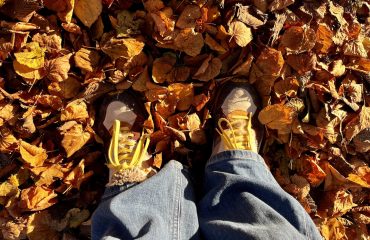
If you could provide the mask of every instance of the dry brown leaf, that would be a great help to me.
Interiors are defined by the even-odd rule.
[[[180,15],[176,23],[176,27],[181,28],[179,29],[190,28],[195,28],[197,19],[201,18],[201,9],[196,5],[187,5],[183,10]]]
[[[164,39],[171,38],[175,27],[175,22],[173,19],[173,12],[171,8],[166,8],[162,11],[161,11],[154,13],[149,14],[152,18],[155,24],[155,28],[161,37],[162,37],[166,38]]]
[[[66,151],[67,157],[69,157],[79,150],[89,141],[92,136],[93,135],[89,132],[84,130],[82,125],[74,121],[71,121],[67,122],[59,128],[60,134],[61,134],[63,138],[61,142],[61,144],[65,151]]]
[[[192,143],[199,145],[206,144],[207,142],[207,138],[205,130],[201,129],[199,129],[197,130],[191,131],[189,134],[190,139]]]
[[[188,28],[184,28],[186,29],[182,29],[176,37],[174,41],[174,45],[175,45],[177,49],[184,52],[190,56],[195,56],[199,55],[202,49],[204,44],[204,40],[203,39],[202,34],[195,32],[194,29]]]
[[[301,75],[309,71],[311,71],[315,68],[317,60],[317,58],[315,54],[311,52],[310,53],[292,54],[288,55],[286,59],[286,62],[295,70]]]
[[[71,102],[61,111],[60,121],[66,121],[75,120],[80,122],[84,122],[89,118],[89,114],[87,109],[87,105],[83,100],[79,99],[76,100]]]
[[[9,129],[5,127],[0,127],[0,136],[1,134],[0,143],[0,152],[5,153],[10,153],[17,149],[18,147],[18,141]]]
[[[20,150],[21,158],[24,162],[28,164],[32,167],[41,166],[48,157],[48,156],[45,149],[33,145],[21,140],[19,146]]]
[[[269,8],[269,10],[273,12],[274,11],[280,10],[283,9],[292,4],[296,1],[294,0],[273,0],[270,4],[268,8]]]
[[[319,24],[319,25],[316,31],[316,43],[315,48],[319,53],[323,53],[324,54],[328,53],[333,44],[333,39],[332,41],[333,36],[333,32],[331,31],[329,27],[323,24]]]
[[[145,9],[150,12],[156,12],[160,10],[165,7],[165,6],[163,2],[164,1],[158,0],[148,0],[144,2]]]
[[[352,56],[357,57],[361,57],[366,58],[367,56],[367,52],[361,40],[356,40],[354,41],[348,42],[342,47],[344,48],[343,51],[344,55]]]
[[[345,130],[345,136],[348,141],[350,141],[358,134],[365,129],[370,128],[370,107],[367,107],[363,106],[359,114],[346,125]]]
[[[280,104],[275,104],[266,107],[262,109],[258,116],[259,121],[263,124],[268,126],[267,127],[269,128],[278,130],[279,134],[286,134],[291,132],[292,125],[294,117],[295,111],[290,107]]]
[[[345,228],[341,221],[339,221],[339,218],[331,218],[329,219],[325,219],[325,222],[321,224],[320,229],[321,234],[322,234],[325,239],[326,240],[336,240],[345,239],[346,234],[345,233]]]
[[[114,60],[121,57],[126,59],[130,59],[138,55],[142,52],[145,43],[138,39],[132,38],[118,39],[112,38],[108,40],[110,41],[105,42],[103,46],[102,47],[102,51],[112,58]]]
[[[285,47],[287,51],[297,54],[311,50],[315,45],[316,35],[314,31],[310,28],[305,26],[303,27],[293,26],[286,30],[282,36],[281,41],[281,45]]]
[[[51,95],[38,95],[40,96],[35,96],[35,101],[39,104],[45,107],[48,107],[52,109],[57,110],[61,109],[63,105],[63,102],[59,97]]]
[[[274,93],[279,97],[282,95],[287,95],[285,96],[293,97],[297,95],[297,93],[299,86],[299,81],[294,77],[289,77],[282,80],[275,82],[274,87]]]
[[[69,170],[68,169],[64,169],[61,165],[57,164],[52,164],[54,165],[40,167],[36,167],[31,170],[33,173],[39,176],[39,178],[35,184],[37,186],[48,186],[55,182],[56,180],[60,180],[64,178],[64,173]]]
[[[176,98],[177,102],[176,108],[180,111],[185,111],[189,109],[193,101],[194,97],[194,88],[192,84],[173,83],[175,84],[170,84],[168,87],[169,92],[173,94],[174,94],[175,98]]]
[[[47,74],[47,78],[52,81],[62,82],[68,78],[68,73],[70,69],[70,65],[69,61],[72,55],[71,53],[58,58],[53,59],[46,62],[45,66]]]
[[[80,20],[84,25],[90,28],[95,21],[97,20],[100,15],[102,11],[102,1],[100,0],[76,0],[76,2],[74,6],[74,12],[75,14]]]
[[[262,14],[264,13],[259,10],[251,6],[244,6],[240,4],[236,4],[235,6],[237,9],[235,16],[238,20],[256,29],[257,28],[265,24],[267,20],[268,16],[267,14]]]
[[[92,170],[85,173],[85,160],[81,160],[77,166],[65,177],[63,181],[68,185],[69,185],[74,188],[79,189],[82,183],[92,176],[93,174]]]
[[[59,231],[60,231],[65,228],[66,224],[67,223],[61,223],[59,222],[50,215],[49,212],[45,211],[40,211],[42,212],[35,213],[31,215],[28,217],[27,228],[27,235],[28,239],[33,240],[44,240],[46,235],[48,239],[49,240],[59,240],[61,237]]]
[[[221,70],[222,66],[222,62],[219,58],[213,57],[211,55],[205,59],[202,64],[197,71],[193,76],[193,78],[202,81],[208,81],[215,78],[217,76],[218,76]]]
[[[55,95],[62,98],[69,99],[75,97],[79,92],[81,88],[81,84],[75,77],[71,76],[70,75],[67,79],[62,82],[53,82],[49,85],[48,86],[48,90],[50,94]]]
[[[224,54],[227,50],[222,46],[207,33],[205,38],[205,42],[208,47],[209,45],[209,48],[213,50],[218,52],[220,54]]]
[[[42,186],[33,186],[31,187],[26,189],[22,189],[20,198],[19,205],[23,210],[28,211],[38,211],[43,210],[53,205],[57,202],[57,198],[56,200],[57,195],[54,191],[46,187]]]
[[[72,19],[74,4],[75,6],[75,0],[44,0],[44,5],[51,10],[55,11],[60,19],[64,22],[70,23]]]
[[[67,31],[68,32],[80,35],[81,34],[82,34],[81,28],[76,24],[74,23],[63,23],[61,24],[63,28],[63,29]]]
[[[74,56],[75,63],[77,67],[81,68],[81,69],[89,72],[93,72],[95,70],[99,63],[100,57],[99,53],[97,51],[88,49],[86,48],[81,48]]]
[[[245,47],[246,46],[252,41],[253,37],[251,29],[242,22],[238,21],[233,21],[229,26],[228,34],[230,35],[232,39],[234,39],[237,44],[241,47]]]
[[[163,83],[167,81],[171,81],[172,79],[172,72],[173,68],[176,63],[176,57],[171,55],[164,55],[163,57],[157,58],[155,59],[153,63],[152,74],[152,78],[155,83]]]
[[[51,53],[56,52],[62,49],[62,41],[61,37],[57,34],[56,33],[50,34],[42,33],[44,34],[37,33],[32,37],[32,41],[35,42],[39,43],[40,47],[46,49],[46,51]]]

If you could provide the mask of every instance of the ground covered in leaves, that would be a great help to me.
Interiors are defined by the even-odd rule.
[[[266,136],[261,152],[279,184],[302,204],[314,220],[325,239],[369,239],[368,226],[370,222],[370,154],[370,32],[369,3],[361,0],[306,1],[284,0],[143,0],[0,0],[0,215],[1,235],[2,239],[83,239],[89,236],[89,219],[100,198],[107,180],[102,138],[97,134],[96,121],[102,95],[130,90],[141,96],[149,115],[144,127],[151,136],[152,167],[158,169],[170,159],[174,158],[196,168],[206,161],[212,140],[212,114],[210,110],[214,91],[222,84],[234,78],[254,85],[261,97],[263,105],[258,117],[260,122],[266,126]]]

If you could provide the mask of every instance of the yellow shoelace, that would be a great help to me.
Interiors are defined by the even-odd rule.
[[[251,141],[251,128],[252,126],[251,121],[252,117],[252,113],[242,112],[244,111],[237,111],[239,112],[234,112],[228,115],[227,118],[220,118],[218,121],[218,128],[215,129],[219,134],[227,150],[252,150]],[[225,127],[222,127],[223,123],[227,123]]]
[[[112,136],[108,152],[108,158],[109,160],[108,167],[114,169],[118,170],[127,169],[131,169],[137,166],[140,166],[143,160],[143,157],[147,151],[150,141],[149,135],[142,133],[140,138],[138,142],[133,139],[134,135],[130,130],[130,128],[121,125],[119,120],[115,120],[113,124],[113,129]]]

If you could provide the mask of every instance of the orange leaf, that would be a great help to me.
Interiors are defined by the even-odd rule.
[[[26,142],[21,140],[20,143],[20,149],[21,159],[28,164],[33,167],[37,166],[41,166],[48,157],[48,156],[45,149],[32,145]]]
[[[53,205],[57,202],[57,198],[56,200],[57,195],[54,191],[46,187],[42,186],[32,186],[32,187],[22,190],[21,193],[19,204],[19,206],[23,209],[27,211],[39,211],[47,208]]]

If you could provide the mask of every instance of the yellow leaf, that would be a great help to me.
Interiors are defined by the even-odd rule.
[[[85,121],[89,116],[89,114],[87,110],[87,106],[85,102],[82,100],[76,100],[74,101],[69,103],[61,112],[61,121],[67,121],[72,120],[81,121]]]
[[[0,197],[10,197],[16,195],[16,194],[18,191],[18,187],[8,182],[4,182],[0,184]]]
[[[32,69],[37,69],[42,68],[44,64],[45,50],[46,49],[41,48],[38,42],[32,42],[25,45],[27,46],[24,47],[22,52],[20,52],[14,53],[18,63]]]
[[[58,129],[63,137],[63,138],[61,142],[62,147],[64,148],[66,152],[68,157],[72,156],[74,153],[82,148],[92,136],[91,132],[84,131],[83,126],[74,121],[71,121],[67,122]]]
[[[87,179],[93,175],[93,172],[91,171],[85,173],[84,169],[85,167],[85,161],[83,160],[81,160],[77,166],[65,177],[63,181],[67,184],[73,186],[71,187],[79,189],[82,183],[87,180]]]
[[[16,73],[31,83],[34,83],[34,81],[39,80],[45,77],[46,76],[46,72],[44,68],[37,69],[33,69],[21,64],[16,60],[13,61],[13,66]]]
[[[100,56],[98,52],[96,51],[84,48],[82,48],[75,54],[74,58],[76,66],[84,70],[92,73],[97,66],[99,62]]]
[[[153,63],[152,76],[154,82],[157,83],[163,83],[167,81],[171,80],[172,76],[171,74],[174,66],[176,62],[176,57],[171,55],[164,55],[163,57],[157,58],[155,59]]]
[[[0,152],[5,153],[10,153],[17,149],[18,145],[18,141],[14,136],[10,130],[7,128],[4,127],[0,128],[0,137],[1,135],[0,142]]]
[[[47,158],[48,156],[45,149],[32,145],[26,142],[21,140],[20,143],[20,149],[21,159],[25,162],[29,164],[33,167],[37,166],[41,166]]]
[[[112,38],[108,40],[110,41],[105,42],[103,46],[102,47],[102,51],[112,58],[114,60],[118,58],[122,57],[126,59],[130,59],[140,54],[142,51],[145,44],[141,40],[133,38],[129,38],[119,39]]]
[[[90,27],[97,20],[100,15],[102,11],[102,4],[101,0],[76,0],[75,7],[74,12],[75,10],[75,14],[81,21],[85,26]]]
[[[175,83],[168,86],[168,90],[176,96],[177,102],[177,109],[180,111],[184,111],[188,110],[192,103],[194,98],[194,88],[192,84]]]
[[[57,195],[54,191],[46,187],[40,186],[32,186],[32,187],[25,189],[21,191],[21,197],[19,203],[20,208],[21,208],[27,211],[37,211],[45,209],[53,205],[57,202],[57,198],[56,200]]]
[[[294,112],[293,108],[280,104],[275,104],[266,107],[260,112],[258,118],[261,123],[265,125],[269,128],[278,130],[279,134],[286,134],[291,132],[292,125],[293,121]]]

